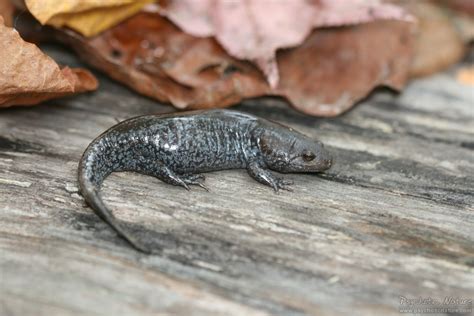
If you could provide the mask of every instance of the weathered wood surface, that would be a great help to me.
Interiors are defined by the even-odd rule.
[[[212,315],[398,315],[399,297],[474,297],[474,195],[474,93],[472,87],[458,85],[450,72],[412,83],[402,95],[379,92],[352,111],[337,119],[315,119],[296,113],[278,100],[254,100],[241,105],[238,109],[277,120],[322,140],[337,158],[334,166],[326,175],[288,175],[295,183],[295,192],[277,194],[249,178],[244,171],[227,171],[208,174],[207,181],[212,193],[196,189],[191,192],[166,185],[153,178],[127,173],[113,175],[106,181],[103,194],[116,216],[147,243],[163,250],[160,256],[142,255],[133,250],[87,207],[77,193],[76,167],[83,150],[94,137],[117,121],[141,114],[172,111],[171,107],[159,105],[101,77],[101,89],[93,94],[55,101],[33,108],[13,108],[0,112],[0,315]],[[55,48],[50,50],[59,60],[74,64],[73,57]]]

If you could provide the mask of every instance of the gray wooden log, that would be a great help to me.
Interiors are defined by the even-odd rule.
[[[77,192],[76,168],[83,150],[94,137],[120,120],[142,114],[173,111],[173,109],[137,95],[101,76],[101,87],[96,93],[52,101],[33,108],[14,108],[0,111],[0,315],[188,315],[398,315],[400,295],[410,298],[429,297],[442,299],[446,296],[473,298],[474,294],[474,195],[474,139],[473,88],[456,83],[450,71],[427,79],[414,81],[399,97],[386,91],[377,93],[348,113],[336,119],[315,119],[295,112],[278,99],[249,100],[236,108],[282,122],[325,142],[336,158],[335,166],[325,175],[287,175],[295,184],[295,192],[277,194],[249,178],[244,171],[226,171],[207,174],[207,184],[212,193],[196,189],[190,192],[164,184],[154,178],[128,173],[114,174],[106,181],[103,192],[106,202],[122,222],[145,242],[162,251],[160,256],[142,255],[133,250],[87,207]],[[57,59],[70,64],[78,63],[70,55],[56,48],[48,49]]]

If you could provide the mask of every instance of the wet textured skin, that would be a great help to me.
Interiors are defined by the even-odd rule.
[[[245,168],[252,178],[271,187],[277,192],[281,189],[290,190],[291,182],[274,176],[269,170],[273,170],[282,173],[305,172],[321,172],[331,167],[332,159],[321,142],[314,140],[283,125],[240,112],[228,110],[207,110],[158,115],[150,115],[133,118],[122,122],[112,127],[94,140],[85,151],[79,165],[79,182],[81,192],[86,201],[102,219],[115,229],[117,233],[137,249],[147,253],[152,252],[126,232],[103,203],[99,193],[101,185],[105,178],[113,172],[132,171],[156,177],[167,183],[189,189],[189,185],[197,185],[207,189],[203,183],[205,178],[201,173],[219,170]]]

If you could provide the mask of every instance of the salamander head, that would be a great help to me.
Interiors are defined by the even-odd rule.
[[[312,139],[291,129],[289,129],[283,132],[281,130],[264,133],[259,140],[259,146],[265,162],[268,167],[273,170],[284,173],[305,172],[320,172],[329,169],[332,164],[332,157],[321,142]]]

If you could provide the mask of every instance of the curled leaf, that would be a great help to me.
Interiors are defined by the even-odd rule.
[[[80,92],[93,90],[97,88],[97,81],[91,73],[82,69],[71,69],[67,67],[62,69],[49,57],[41,52],[35,45],[23,41],[16,30],[5,26],[2,18],[0,18],[0,107],[6,107],[14,105],[28,105],[35,104],[48,99],[69,95]]]

